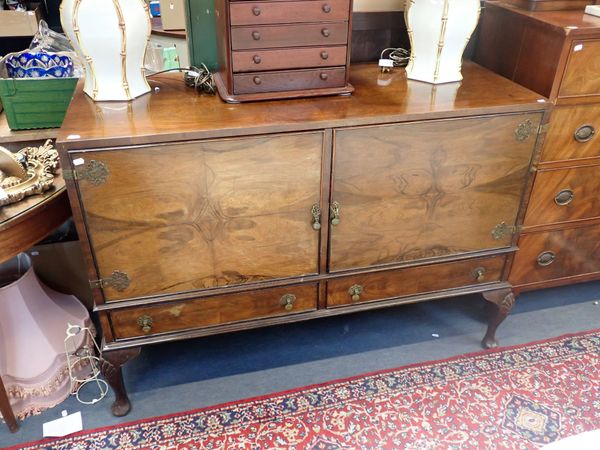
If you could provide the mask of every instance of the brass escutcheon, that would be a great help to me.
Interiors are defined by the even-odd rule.
[[[575,140],[580,143],[584,143],[590,141],[594,136],[596,131],[594,126],[590,124],[586,124],[581,126],[575,131],[574,136]]]
[[[137,323],[140,327],[144,333],[148,333],[151,331],[153,323],[153,319],[148,315],[142,315],[137,319]]]
[[[348,293],[351,297],[352,302],[357,302],[360,300],[360,296],[364,291],[364,290],[363,286],[356,284],[349,288]]]
[[[294,303],[297,299],[295,295],[291,294],[286,294],[282,296],[280,300],[280,304],[284,307],[286,311],[290,311],[293,309]]]
[[[476,281],[480,282],[485,280],[485,275],[486,271],[485,268],[481,267],[477,267],[477,268],[473,270],[472,274]]]
[[[556,258],[556,254],[554,252],[550,251],[546,251],[539,254],[537,260],[538,264],[542,267],[546,267],[551,265],[551,264],[555,262]]]
[[[574,197],[574,192],[570,189],[563,189],[556,195],[554,200],[557,205],[560,206],[565,206],[569,204],[573,201]]]

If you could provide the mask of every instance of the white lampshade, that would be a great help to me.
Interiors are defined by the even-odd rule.
[[[0,373],[15,415],[21,419],[59,404],[70,394],[71,388],[64,343],[68,324],[90,327],[89,313],[76,297],[55,292],[41,283],[34,272],[29,255],[21,254],[0,266]],[[77,349],[85,343],[86,336],[82,333]],[[76,372],[80,375],[89,368],[78,367]]]

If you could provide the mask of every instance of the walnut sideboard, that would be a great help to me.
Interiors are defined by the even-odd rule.
[[[375,65],[352,66],[350,80],[356,88],[355,95],[249,103],[234,106],[186,88],[179,75],[162,75],[152,78],[153,92],[130,103],[94,103],[77,90],[58,140],[72,208],[86,259],[103,334],[103,373],[116,393],[113,414],[125,415],[131,407],[123,385],[121,367],[145,345],[479,292],[494,306],[483,346],[497,346],[495,332],[514,304],[514,296],[507,278],[530,185],[530,168],[537,149],[547,102],[537,94],[473,63],[464,63],[464,82],[436,86],[406,80],[403,70],[382,76]]]

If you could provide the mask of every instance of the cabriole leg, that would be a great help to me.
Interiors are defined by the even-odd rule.
[[[131,404],[123,382],[122,370],[122,366],[130,360],[136,357],[140,354],[141,349],[137,347],[131,349],[107,351],[103,352],[101,360],[101,372],[106,381],[114,391],[116,398],[111,408],[113,415],[120,417],[128,414],[131,409]]]
[[[482,294],[485,299],[492,304],[494,309],[489,318],[487,331],[482,341],[482,346],[487,349],[498,347],[498,342],[496,338],[496,331],[498,327],[506,318],[514,306],[515,300],[515,296],[511,288],[507,288],[499,290],[486,292]]]

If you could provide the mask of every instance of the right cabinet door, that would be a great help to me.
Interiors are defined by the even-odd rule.
[[[540,121],[541,114],[515,114],[336,130],[335,138],[333,184],[330,216],[331,230],[329,270],[339,271],[468,253],[510,246],[513,240],[512,233],[501,233],[516,223]]]

